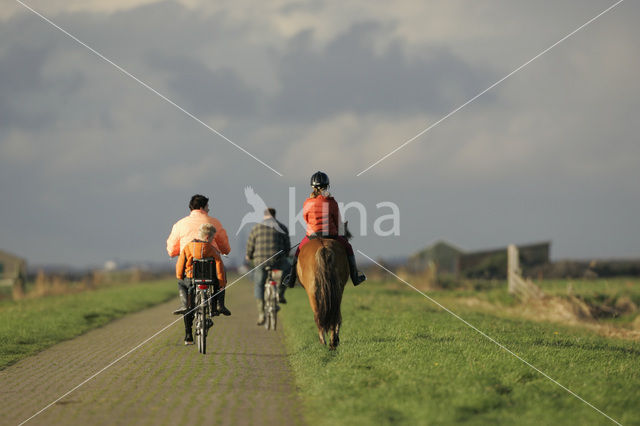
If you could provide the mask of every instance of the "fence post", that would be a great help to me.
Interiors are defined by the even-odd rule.
[[[519,258],[519,253],[516,245],[510,244],[507,249],[508,261],[507,277],[508,281],[508,292],[511,294],[515,294],[517,291],[517,279],[520,275]]]
[[[521,300],[525,300],[533,298],[536,299],[542,298],[544,294],[541,289],[537,286],[529,279],[523,279],[519,263],[519,252],[517,247],[513,244],[508,246],[508,263],[507,268],[508,290],[509,293],[518,296]]]

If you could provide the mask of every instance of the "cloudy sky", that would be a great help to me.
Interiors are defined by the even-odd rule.
[[[281,173],[281,177],[13,0],[0,0],[0,248],[26,257],[30,263],[101,264],[108,259],[168,262],[164,243],[174,221],[187,214],[187,201],[194,192],[212,196],[212,212],[234,237],[243,215],[250,210],[243,188],[250,185],[289,222],[289,189],[295,187],[297,212],[307,194],[309,175],[319,169],[330,174],[333,194],[342,202],[359,201],[366,207],[365,235],[356,235],[353,244],[372,257],[405,256],[441,238],[469,250],[552,239],[552,258],[640,257],[640,81],[640,3],[627,0],[384,161],[359,176],[355,175],[613,4],[614,0],[494,1],[334,2],[165,0],[26,0],[28,5]],[[400,236],[375,236],[373,222],[390,211],[375,205],[393,201],[400,209]],[[345,212],[357,234],[362,223],[357,210]],[[243,241],[231,240],[234,255],[242,256]],[[302,238],[303,227],[297,226],[295,240]]]

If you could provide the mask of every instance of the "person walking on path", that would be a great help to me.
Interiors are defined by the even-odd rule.
[[[272,208],[268,208],[264,213],[263,221],[253,227],[249,235],[246,251],[246,259],[249,264],[253,266],[259,265],[264,262],[259,268],[255,269],[253,273],[254,283],[254,294],[256,301],[258,312],[258,325],[263,325],[265,320],[264,311],[264,284],[267,277],[266,267],[281,269],[284,276],[290,267],[288,260],[288,253],[291,247],[290,240],[287,227],[283,224],[275,219],[276,211]],[[284,296],[285,287],[280,283],[278,290],[279,303],[283,304],[287,302]]]
[[[201,225],[207,223],[213,225],[216,230],[215,235],[210,244],[221,253],[226,255],[230,252],[230,248],[227,233],[219,220],[213,217],[209,216],[209,199],[203,195],[197,194],[191,197],[189,204],[190,214],[174,224],[167,240],[167,251],[170,257],[174,257],[179,255],[187,244],[199,237],[199,230]],[[183,306],[177,309],[174,313],[179,313],[186,308],[187,297],[188,295],[185,291],[188,287],[189,283],[179,279],[178,284],[179,293]],[[231,314],[224,305],[225,299],[225,291],[221,291],[218,295],[218,300],[224,309],[220,312],[227,316]]]

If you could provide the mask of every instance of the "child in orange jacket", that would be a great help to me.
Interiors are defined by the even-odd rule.
[[[192,286],[193,270],[193,259],[214,258],[216,266],[216,275],[221,289],[215,297],[215,306],[217,306],[217,311],[212,312],[212,316],[221,314],[228,316],[232,313],[225,307],[223,294],[226,283],[226,272],[219,252],[211,243],[216,235],[216,229],[211,223],[205,223],[200,226],[199,231],[198,238],[185,245],[179,256],[176,266],[176,276],[179,281],[179,290],[180,296],[183,306],[174,312],[174,314],[183,314],[185,326],[185,345],[193,344],[192,330],[192,326],[194,314],[192,311],[192,302],[189,295],[189,287]]]

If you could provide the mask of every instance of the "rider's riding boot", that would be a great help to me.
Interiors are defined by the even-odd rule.
[[[285,286],[281,283],[278,287],[278,303],[281,304],[286,304],[287,302],[284,296],[285,290],[286,290],[286,286]]]
[[[348,255],[348,258],[350,270],[350,276],[354,286],[356,286],[366,280],[366,275],[358,270],[356,264],[355,257],[352,253],[352,255]]]
[[[258,299],[256,299],[256,303],[258,311],[258,318],[257,325],[262,325],[265,323],[264,304],[264,300]]]
[[[297,259],[295,256],[289,273],[284,279],[282,283],[282,285],[284,285],[290,288],[294,288],[297,278]]]
[[[216,297],[217,297],[217,301],[216,305],[219,312],[226,316],[230,316],[231,312],[227,309],[224,303],[225,303],[225,294],[226,292],[223,288]]]
[[[179,296],[182,303],[182,307],[179,308],[172,312],[176,315],[181,315],[187,313],[190,308],[188,301],[189,300],[186,292],[184,288],[180,287],[179,288]]]

